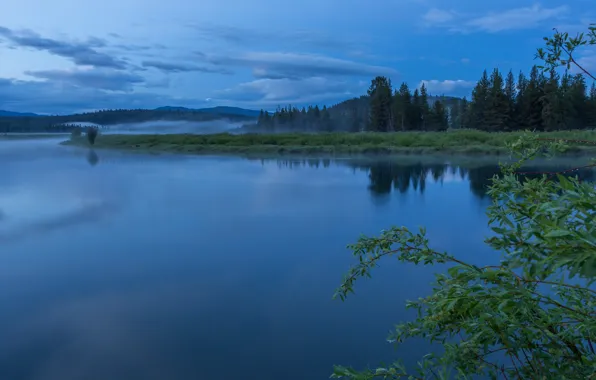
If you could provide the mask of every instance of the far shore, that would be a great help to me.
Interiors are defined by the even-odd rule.
[[[42,132],[38,133],[34,132],[28,133],[16,133],[0,133],[0,141],[5,140],[18,140],[39,139],[62,138],[67,138],[71,135],[68,133],[44,133]]]
[[[520,132],[490,133],[472,130],[461,131],[437,132],[362,133],[294,134],[213,134],[205,135],[183,134],[154,134],[148,135],[110,134],[98,136],[93,148],[162,153],[205,154],[219,154],[224,153],[249,155],[256,154],[268,155],[273,154],[312,156],[346,156],[355,155],[376,156],[399,155],[422,155],[427,154],[485,156],[509,156],[506,142],[513,141],[520,136]],[[559,131],[539,134],[545,138],[561,138],[596,142],[596,131]],[[596,153],[596,144],[572,144],[565,156],[579,156]],[[63,142],[64,145],[85,146],[92,147],[83,136]]]

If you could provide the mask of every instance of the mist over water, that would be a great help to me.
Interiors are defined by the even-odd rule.
[[[137,123],[130,123],[111,125],[101,128],[102,134],[204,134],[227,133],[242,133],[241,127],[243,126],[244,122],[237,122],[226,119],[218,119],[220,120],[204,121],[200,122],[192,121],[170,121],[162,120]]]

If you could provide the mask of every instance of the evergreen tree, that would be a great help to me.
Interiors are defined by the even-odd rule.
[[[430,119],[429,125],[433,131],[445,131],[448,127],[448,117],[447,112],[443,104],[440,100],[436,100],[433,104],[432,110],[431,110],[429,115]]]
[[[524,102],[527,108],[526,112],[527,128],[539,131],[544,130],[542,120],[542,108],[541,104],[542,102],[544,78],[542,74],[538,70],[537,66],[533,66],[531,70],[527,88],[526,87]]]
[[[555,70],[551,70],[549,78],[545,83],[544,89],[544,93],[542,97],[542,120],[545,130],[549,131],[556,130],[562,127],[564,123],[563,120],[563,115],[561,107],[559,84],[559,77]]]
[[[408,86],[405,82],[400,85],[399,91],[394,94],[393,103],[393,110],[394,124],[397,130],[405,131],[408,127],[409,123],[409,119],[408,117],[411,107],[411,94]]]
[[[409,119],[409,125],[410,129],[415,130],[420,130],[422,123],[422,117],[421,102],[419,92],[416,88],[413,93],[411,102],[410,106]]]
[[[503,78],[498,69],[495,69],[491,75],[489,81],[489,90],[487,96],[487,107],[485,115],[485,120],[486,130],[497,132],[506,130],[508,126],[508,105],[506,96],[504,90],[504,83]]]
[[[391,81],[385,77],[379,76],[372,80],[368,91],[368,95],[370,98],[370,127],[372,131],[385,132],[393,130],[392,125],[391,107],[392,101],[392,94]]]
[[[517,94],[515,104],[515,110],[514,125],[516,125],[517,129],[524,129],[528,126],[529,105],[525,103],[527,99],[526,94],[528,87],[528,81],[525,75],[521,71],[518,76],[517,87]]]
[[[507,106],[506,115],[506,129],[509,131],[515,129],[515,111],[516,89],[516,85],[515,81],[514,76],[511,70],[510,70],[507,75],[505,82],[504,93]]]
[[[420,109],[419,112],[420,112],[422,121],[421,122],[421,128],[422,130],[426,130],[426,120],[428,117],[430,112],[430,108],[429,106],[427,90],[425,85],[423,81],[420,87],[420,91],[419,104]]]
[[[440,96],[429,106],[429,94],[424,83],[412,93],[406,83],[402,83],[398,89],[392,93],[390,79],[383,77],[377,77],[371,81],[368,95],[346,101],[332,107],[307,106],[299,109],[293,106],[278,107],[273,114],[260,109],[256,124],[265,131],[310,131],[314,132],[331,131],[357,132],[364,129],[383,132],[402,131],[445,130],[449,125],[453,128],[475,128],[492,132],[530,129],[542,131],[596,127],[596,84],[592,84],[589,92],[583,75],[572,75],[567,72],[560,76],[553,70],[546,76],[536,67],[532,67],[528,79],[521,71],[516,82],[510,70],[504,80],[498,69],[493,70],[489,78],[486,69],[473,89],[471,100]],[[103,111],[88,114],[100,116],[99,121],[110,116],[109,112],[121,111]],[[26,131],[30,127],[22,121],[19,130]],[[10,130],[12,126],[6,126],[2,130]]]
[[[470,127],[486,130],[486,118],[489,105],[488,104],[488,95],[490,87],[490,82],[486,70],[484,70],[482,77],[477,83],[472,92],[472,100],[470,106],[470,110],[469,117]]]
[[[584,128],[588,125],[589,104],[587,94],[587,87],[583,75],[579,74],[572,77],[568,94],[569,96],[569,101],[571,117],[569,118],[567,127],[574,129]]]

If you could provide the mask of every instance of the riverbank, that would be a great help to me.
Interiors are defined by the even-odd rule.
[[[137,135],[102,135],[97,138],[94,148],[129,150],[145,152],[164,152],[194,154],[211,154],[224,153],[257,154],[338,155],[377,155],[410,154],[495,155],[508,154],[506,142],[515,140],[522,132],[500,133],[489,133],[472,130],[437,132],[372,133],[289,134],[244,134],[240,135],[224,134],[196,135],[185,134]],[[541,137],[596,141],[596,131],[562,131],[560,132],[540,133]],[[567,153],[571,155],[580,155],[588,153],[596,153],[596,145],[572,145]],[[89,146],[85,137],[64,141],[64,145]]]

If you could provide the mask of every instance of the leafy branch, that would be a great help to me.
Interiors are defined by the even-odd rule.
[[[570,37],[567,32],[560,33],[557,28],[553,28],[554,33],[552,37],[543,37],[547,47],[538,49],[535,57],[542,60],[546,63],[542,67],[546,72],[562,66],[569,70],[572,65],[576,67],[591,79],[596,80],[596,77],[584,68],[576,59],[574,55],[578,48],[590,45],[596,45],[596,24],[590,24],[587,33],[579,33],[574,37]]]
[[[392,227],[376,237],[363,236],[349,247],[359,261],[347,274],[334,296],[343,300],[354,291],[355,282],[362,277],[371,277],[371,272],[383,258],[392,257],[403,263],[428,265],[449,264],[447,272],[436,275],[432,295],[405,304],[418,312],[415,320],[397,325],[389,341],[400,345],[410,338],[417,337],[442,344],[444,351],[441,355],[428,354],[423,358],[414,374],[399,362],[386,367],[361,372],[342,366],[336,367],[332,377],[363,380],[376,378],[391,379],[447,379],[452,377],[467,379],[475,375],[488,375],[493,379],[594,379],[596,371],[596,291],[592,286],[596,279],[596,189],[567,174],[595,167],[594,163],[558,171],[528,173],[520,170],[525,163],[540,156],[551,157],[566,150],[570,143],[595,144],[591,141],[540,138],[536,133],[529,132],[507,145],[518,161],[501,165],[501,174],[493,177],[488,193],[493,201],[488,209],[489,223],[495,235],[485,240],[487,244],[502,254],[499,264],[481,267],[461,261],[453,255],[430,248],[424,227],[416,234],[403,227]],[[596,45],[596,28],[590,25],[589,32],[573,38],[556,30],[553,38],[546,38],[547,50],[539,49],[537,56],[545,61],[545,69],[575,65],[586,75],[595,79],[574,57],[577,48],[586,45]],[[540,178],[528,179],[528,174],[540,174]]]

